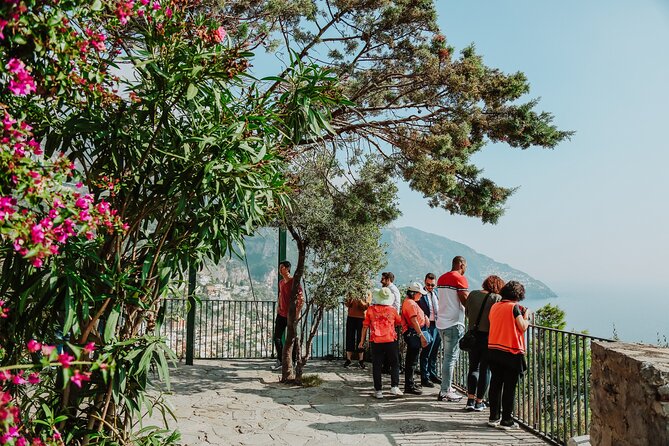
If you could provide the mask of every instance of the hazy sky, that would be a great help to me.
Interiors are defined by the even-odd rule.
[[[490,0],[442,1],[437,1],[440,27],[457,52],[473,42],[487,65],[509,72],[524,71],[532,88],[526,99],[540,97],[539,109],[553,113],[560,129],[577,131],[573,138],[552,150],[533,148],[524,151],[501,145],[488,146],[473,159],[477,165],[484,168],[486,176],[507,187],[521,186],[507,204],[507,211],[497,225],[483,225],[479,220],[455,216],[427,206],[421,196],[402,187],[399,204],[404,214],[394,225],[412,226],[462,242],[482,253],[533,275],[558,291],[569,288],[600,289],[605,293],[613,288],[661,292],[669,255],[669,237],[667,233],[669,180],[669,156],[666,139],[669,98],[669,3],[664,0],[614,0],[545,2],[533,0]]]

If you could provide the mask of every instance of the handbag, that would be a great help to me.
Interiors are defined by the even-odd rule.
[[[477,343],[477,338],[476,333],[478,332],[478,328],[487,300],[491,293],[487,293],[485,297],[480,309],[475,325],[465,333],[463,337],[459,341],[459,348],[464,351],[468,352],[474,349]]]

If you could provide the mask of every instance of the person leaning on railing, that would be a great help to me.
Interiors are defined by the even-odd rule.
[[[490,413],[488,425],[506,430],[518,427],[512,419],[515,391],[519,378],[526,368],[524,355],[525,351],[525,342],[524,333],[529,325],[530,310],[523,307],[517,303],[525,298],[525,290],[523,285],[516,281],[510,281],[501,289],[500,293],[502,300],[492,306],[489,316],[490,328],[488,342],[488,361],[492,373],[489,393]]]
[[[483,290],[472,291],[468,296],[465,307],[468,321],[468,329],[472,330],[476,324],[480,313],[480,320],[476,329],[476,345],[470,350],[468,355],[469,363],[467,383],[468,397],[465,410],[483,411],[486,407],[483,398],[488,388],[490,376],[487,357],[489,328],[489,311],[495,303],[501,300],[500,291],[505,284],[501,278],[495,275],[491,275],[486,278],[482,284]],[[480,308],[485,304],[482,312]]]
[[[362,338],[361,335],[366,312],[371,302],[371,291],[363,299],[356,296],[348,295],[344,302],[348,310],[346,322],[346,360],[343,367],[350,367],[352,356],[354,351],[358,351],[358,363],[360,368],[365,369],[365,364],[363,358],[364,350],[357,347]]]

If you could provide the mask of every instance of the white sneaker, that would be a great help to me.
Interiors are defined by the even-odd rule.
[[[374,395],[376,399],[383,399],[383,394],[381,390],[378,390],[377,392],[376,390]]]
[[[449,391],[445,396],[444,400],[445,399],[450,402],[457,402],[463,399],[463,395],[461,395],[454,391]]]
[[[274,364],[271,368],[271,370],[280,370],[282,368],[282,364],[280,360],[276,360]]]
[[[390,389],[390,393],[395,396],[402,396],[403,394],[403,392],[398,388],[400,387],[391,387]]]

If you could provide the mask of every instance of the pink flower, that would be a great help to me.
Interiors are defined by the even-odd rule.
[[[80,373],[79,370],[75,370],[73,375],[70,379],[77,387],[81,388],[82,384],[82,382],[86,381],[90,381],[90,377],[91,373],[89,372]]]
[[[30,352],[33,353],[40,351],[42,347],[41,343],[33,339],[32,339],[27,343],[27,347]]]
[[[31,260],[31,262],[32,266],[36,268],[40,268],[43,266],[43,262],[42,258],[36,257]]]
[[[173,14],[172,9],[168,7],[165,10],[165,16],[168,18],[172,18]]]
[[[87,210],[82,210],[79,214],[78,216],[80,221],[90,221],[91,219],[91,217]]]
[[[161,7],[159,2],[157,1],[155,1],[152,5],[152,9],[155,10],[159,10]]]
[[[23,378],[23,371],[21,371],[16,375],[14,375],[14,377],[12,379],[13,384],[18,385],[22,385],[27,383],[28,382],[27,380]]]
[[[90,231],[86,231],[85,234],[85,236],[87,240],[91,240],[95,237],[94,233]]]
[[[10,372],[6,370],[2,370],[1,372],[0,370],[0,381],[7,381],[12,380],[13,376]]]
[[[99,213],[104,214],[108,211],[110,210],[110,204],[107,202],[103,200],[96,205],[96,207]]]
[[[80,197],[82,198],[77,199],[75,203],[75,206],[81,209],[88,209],[89,207],[89,201],[84,197]]]
[[[95,343],[93,342],[89,342],[84,346],[83,351],[84,354],[88,354],[94,351],[95,351]]]
[[[43,355],[47,356],[47,357],[51,355],[51,353],[55,350],[55,346],[47,345],[42,344],[42,351]]]
[[[40,378],[38,373],[34,372],[29,375],[28,380],[29,383],[34,385],[40,382]]]
[[[15,95],[23,96],[35,91],[36,91],[36,86],[34,80],[27,70],[24,63],[16,58],[13,58],[7,63],[6,68],[16,76],[9,81],[9,90]]]
[[[0,40],[4,40],[5,37],[3,33],[5,27],[8,23],[6,20],[2,19],[0,19]]]
[[[227,35],[227,32],[222,26],[220,27],[214,31],[213,36],[214,40],[218,43],[220,43],[224,40]]]
[[[66,353],[64,353],[58,355],[58,360],[64,368],[69,368],[71,364],[71,362],[75,359],[73,356]]]
[[[37,244],[43,242],[45,238],[44,229],[41,224],[36,224],[32,226],[31,231],[31,239],[33,244]]]

